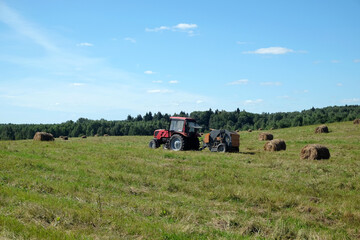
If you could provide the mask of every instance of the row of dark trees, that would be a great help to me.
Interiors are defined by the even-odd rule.
[[[349,106],[337,106],[322,108],[313,108],[299,112],[290,112],[268,113],[256,114],[238,110],[231,112],[215,110],[201,111],[195,111],[189,114],[184,112],[173,115],[177,116],[189,116],[196,119],[199,124],[203,127],[201,131],[209,131],[210,128],[219,129],[237,130],[281,128],[345,121],[350,121],[360,117],[360,105],[353,105]],[[152,135],[155,129],[168,128],[171,115],[159,113],[153,114],[149,112],[143,116],[139,115],[135,117],[129,115],[126,120],[118,121],[96,120],[92,120],[81,118],[76,121],[69,121],[59,124],[0,124],[0,140],[8,140],[31,139],[37,131],[42,131],[51,133],[56,137],[62,136],[77,137],[84,135],[91,136],[108,134],[113,136],[134,135]]]

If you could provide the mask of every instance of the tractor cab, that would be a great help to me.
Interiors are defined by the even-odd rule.
[[[197,124],[195,120],[191,118],[179,117],[170,117],[171,121],[169,129],[169,131],[173,134],[174,132],[179,133],[187,137],[190,136],[197,136],[198,134],[198,129],[200,129],[202,127],[198,124]]]

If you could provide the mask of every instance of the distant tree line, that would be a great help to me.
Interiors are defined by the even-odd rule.
[[[257,114],[238,109],[232,112],[213,110],[191,112],[190,114],[182,112],[173,116],[189,116],[196,119],[199,124],[203,127],[202,131],[207,132],[210,128],[217,129],[239,130],[258,129],[268,129],[272,128],[274,129],[317,124],[346,121],[350,121],[360,117],[360,105],[348,105],[319,108],[313,108],[299,112],[289,112],[267,113]],[[126,120],[117,121],[97,120],[93,120],[81,118],[75,122],[71,120],[60,124],[0,124],[0,140],[8,140],[31,139],[37,131],[42,131],[51,133],[56,137],[62,136],[77,137],[84,135],[93,136],[96,134],[100,136],[106,134],[114,136],[135,135],[152,135],[155,129],[165,129],[169,127],[170,118],[170,114],[154,113],[149,112],[142,116],[140,114],[135,117],[129,115]]]

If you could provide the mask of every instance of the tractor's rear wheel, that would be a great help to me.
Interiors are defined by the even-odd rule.
[[[174,151],[180,151],[185,150],[185,140],[183,136],[176,134],[177,135],[173,135],[170,139],[170,149]]]
[[[199,150],[200,146],[200,143],[198,138],[197,137],[190,140],[191,144],[190,148],[193,150]]]
[[[155,149],[159,147],[160,145],[158,140],[156,139],[152,139],[149,143],[149,147]]]

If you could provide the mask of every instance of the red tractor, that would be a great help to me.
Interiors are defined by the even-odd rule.
[[[158,148],[162,143],[164,149],[170,149],[175,151],[184,150],[199,150],[200,143],[198,137],[201,137],[197,130],[202,127],[197,124],[195,119],[190,118],[186,117],[170,117],[170,126],[169,130],[159,129],[154,131],[154,138],[150,141],[149,146],[151,148]]]

